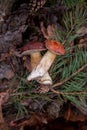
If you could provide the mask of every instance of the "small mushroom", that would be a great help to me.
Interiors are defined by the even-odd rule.
[[[35,69],[37,65],[38,65],[41,60],[42,57],[40,51],[46,50],[46,49],[43,43],[41,42],[30,42],[26,44],[22,49],[22,55],[30,55],[31,61],[31,68],[33,72],[33,69]],[[45,74],[45,75],[39,78],[36,78],[35,80],[40,83],[43,84],[47,85],[51,85],[52,84],[52,80],[48,72]],[[32,76],[32,81],[34,79]]]
[[[55,59],[57,55],[64,55],[65,54],[65,50],[63,45],[55,40],[47,40],[46,43],[46,47],[48,50],[41,60],[39,64],[38,64],[36,68],[34,68],[30,75],[29,75],[27,79],[30,81],[31,80],[35,78],[37,78],[41,77],[48,71]]]

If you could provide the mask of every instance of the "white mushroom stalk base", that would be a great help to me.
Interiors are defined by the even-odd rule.
[[[52,85],[52,80],[48,72],[46,73],[41,77],[39,79],[38,77],[36,81],[41,84],[48,85]]]
[[[30,78],[29,79],[30,75],[28,76],[27,80],[30,80],[28,81],[35,79],[38,83],[46,85],[52,85],[52,80],[48,72],[47,72],[42,76],[37,77],[37,75],[35,78],[35,75]],[[32,72],[31,73],[35,70],[37,66],[40,62],[42,58],[40,52],[35,52],[32,54],[30,54],[31,60],[31,64]]]
[[[56,54],[51,53],[53,52],[47,51],[45,55],[43,57],[40,62],[37,66],[37,67],[33,69],[33,70],[30,74],[27,79],[30,81],[31,80],[42,77],[43,75],[45,77],[47,72],[51,66],[54,61],[56,57]]]

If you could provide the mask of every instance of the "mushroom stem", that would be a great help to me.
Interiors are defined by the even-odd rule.
[[[41,60],[42,57],[41,56],[40,52],[35,52],[31,54],[30,53],[31,61],[31,66],[32,70],[35,69]],[[36,81],[42,84],[49,85],[47,84],[51,85],[52,84],[52,80],[48,72],[46,72],[43,76],[38,78],[36,76]],[[31,80],[34,79],[33,76]],[[31,71],[31,73],[32,73],[32,72]],[[29,76],[28,75],[28,77],[29,77]],[[28,78],[27,77],[27,79],[28,79]],[[30,81],[30,80],[29,79],[29,81]]]
[[[47,72],[54,61],[56,57],[56,54],[53,53],[49,51],[47,51],[45,55],[43,57],[39,64],[38,63],[37,67],[34,68],[34,69],[28,77],[27,79],[30,81],[30,80],[41,77],[46,73],[47,73]]]
[[[40,61],[41,59],[41,54],[39,52],[35,52],[31,54],[30,53],[31,61],[31,66],[32,70],[35,68]]]

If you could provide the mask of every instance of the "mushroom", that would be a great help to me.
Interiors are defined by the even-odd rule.
[[[65,50],[63,45],[55,40],[47,40],[46,43],[46,47],[48,50],[41,60],[39,64],[38,64],[36,68],[34,68],[30,75],[29,75],[27,79],[30,81],[30,80],[41,77],[46,73],[47,73],[47,72],[51,66],[55,59],[57,55],[64,55],[65,54]]]
[[[35,69],[37,65],[38,65],[41,60],[42,57],[40,51],[46,50],[46,49],[43,43],[41,42],[36,42],[32,41],[34,42],[28,42],[22,49],[22,55],[30,55],[31,61],[31,66],[32,72],[34,68]],[[44,75],[41,77],[35,79],[36,81],[42,84],[47,85],[51,85],[52,84],[52,80],[48,72],[46,72],[45,75]],[[32,81],[34,79],[32,76]]]

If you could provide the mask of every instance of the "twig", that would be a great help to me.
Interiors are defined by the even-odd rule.
[[[11,93],[10,96],[11,97],[17,96],[21,96],[24,95],[22,96],[28,95],[28,92],[19,92],[15,93]],[[29,92],[29,94],[30,94],[30,93]]]
[[[53,89],[51,89],[52,92],[58,94],[60,94],[64,96],[65,95],[87,95],[87,91],[79,92],[67,92],[57,91]]]
[[[63,84],[69,80],[80,72],[85,68],[87,67],[87,63],[84,65],[71,75],[65,79],[61,81],[59,83],[55,83],[52,87],[51,85],[52,88],[57,87]]]

